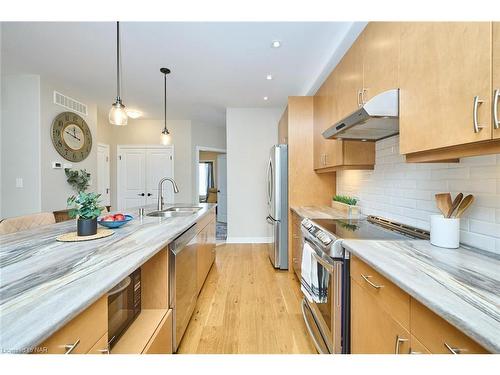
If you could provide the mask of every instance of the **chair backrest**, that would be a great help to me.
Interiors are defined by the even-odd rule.
[[[208,192],[208,193],[206,201],[208,203],[217,203],[217,188],[210,188]]]
[[[39,213],[11,218],[7,218],[1,221],[0,222],[0,235],[5,234],[17,232],[41,226],[55,223],[55,218],[53,213],[49,212],[42,212],[44,213]]]

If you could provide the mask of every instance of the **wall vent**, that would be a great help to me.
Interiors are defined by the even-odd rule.
[[[72,111],[85,116],[88,116],[87,105],[84,104],[75,100],[56,91],[54,91],[54,103]]]

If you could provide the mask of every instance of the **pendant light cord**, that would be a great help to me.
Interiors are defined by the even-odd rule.
[[[166,117],[167,115],[167,103],[166,86],[166,73],[164,73],[164,131],[166,131],[168,133]]]
[[[116,24],[117,28],[117,98],[121,100],[121,85],[120,66],[120,35],[119,20]]]

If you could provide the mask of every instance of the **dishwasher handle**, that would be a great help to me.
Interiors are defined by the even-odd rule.
[[[169,250],[175,255],[179,254],[189,243],[194,237],[196,234],[196,223],[180,235],[173,241],[169,244]]]

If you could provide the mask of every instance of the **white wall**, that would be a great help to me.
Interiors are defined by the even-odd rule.
[[[91,179],[88,191],[96,191],[97,171],[97,109],[96,105],[85,98],[80,97],[78,92],[74,89],[67,88],[59,84],[52,83],[42,77],[40,89],[40,115],[41,120],[40,127],[41,131],[40,135],[41,155],[41,191],[42,211],[51,211],[65,209],[67,208],[67,198],[75,192],[68,183],[64,169],[52,169],[52,162],[57,161],[71,164],[73,169],[84,169],[91,174]],[[51,127],[54,119],[58,114],[69,110],[53,103],[53,94],[54,90],[82,102],[87,105],[88,111],[87,116],[79,114],[86,122],[92,134],[92,148],[90,153],[85,159],[78,163],[67,161],[57,152],[52,143],[51,136]]]
[[[500,254],[500,155],[488,155],[461,159],[461,163],[438,163],[416,164],[405,163],[404,156],[399,154],[399,136],[376,142],[376,162],[374,171],[345,171],[337,172],[337,194],[346,194],[359,197],[363,213],[383,216],[407,224],[429,230],[430,215],[438,214],[433,195],[439,192],[451,192],[454,197],[458,192],[475,195],[475,201],[461,219],[461,243]]]
[[[40,77],[35,75],[16,75],[14,76],[3,76],[1,90],[2,94],[1,167],[2,172],[1,183],[2,217],[16,216],[39,212],[41,208],[41,200],[40,187],[41,183],[40,164]],[[22,179],[23,187],[16,187],[16,182],[18,178]]]
[[[227,108],[226,115],[227,159],[228,222],[228,242],[268,242],[270,238],[270,228],[266,221],[267,211],[265,185],[266,187],[266,169],[270,148],[277,143],[277,124],[283,111],[281,108]]]

